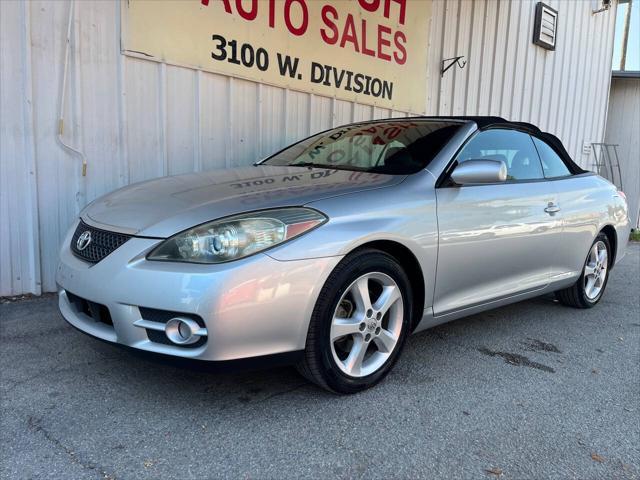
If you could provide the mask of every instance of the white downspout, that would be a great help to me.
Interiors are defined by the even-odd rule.
[[[64,123],[66,92],[66,87],[69,58],[69,51],[70,47],[72,23],[74,18],[75,6],[75,0],[70,0],[67,33],[65,44],[65,50],[63,70],[63,75],[59,97],[58,120],[58,126],[57,141],[63,148],[81,159],[82,163],[82,176],[86,176],[87,168],[87,162],[84,153],[68,144],[64,140],[63,136],[64,130]]]

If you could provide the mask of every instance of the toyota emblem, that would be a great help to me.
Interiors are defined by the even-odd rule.
[[[84,231],[78,238],[77,243],[76,241],[76,246],[79,251],[82,251],[88,247],[92,240],[91,233],[90,231]]]

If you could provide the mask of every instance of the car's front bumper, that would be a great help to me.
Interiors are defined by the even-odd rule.
[[[216,265],[208,265],[147,261],[143,256],[161,240],[133,237],[97,264],[90,264],[76,257],[69,248],[73,227],[62,245],[56,278],[59,288],[59,308],[65,319],[76,328],[97,338],[142,350],[181,357],[213,361],[237,360],[296,351],[304,349],[309,321],[319,292],[331,271],[340,260],[340,256],[293,261],[278,261],[265,254],[258,254],[238,261]],[[204,321],[207,331],[206,343],[195,348],[159,343],[150,339],[146,329],[133,324],[142,319],[141,307],[198,316]],[[107,307],[113,325],[101,322],[78,310],[66,292]]]

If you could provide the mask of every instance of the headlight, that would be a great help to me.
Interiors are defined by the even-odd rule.
[[[202,263],[220,263],[238,259],[267,249],[296,237],[326,222],[327,218],[317,211],[306,208],[285,208],[281,209],[261,211],[234,216],[204,224],[178,234],[164,241],[146,257],[150,260],[157,260]]]

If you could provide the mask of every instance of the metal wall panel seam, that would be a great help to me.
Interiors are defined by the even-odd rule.
[[[316,128],[312,123],[315,116],[313,112],[314,108],[314,94],[309,92],[308,99],[307,111],[308,115],[308,131],[307,133],[310,137],[316,131],[315,128]]]
[[[234,81],[233,77],[227,77],[228,81],[228,86],[227,84],[228,92],[226,105],[227,107],[228,129],[227,135],[223,135],[224,140],[225,144],[225,167],[230,169],[231,165],[231,161],[233,153],[231,143],[231,134],[234,130],[234,112],[232,107],[232,103],[234,96]]]
[[[589,132],[590,136],[590,142],[600,142],[599,138],[599,116],[595,113],[591,115]],[[602,14],[592,14],[592,19],[598,24],[598,29],[601,35],[603,33],[604,21]],[[601,102],[601,96],[594,92],[590,92],[590,100],[593,110]],[[581,165],[587,168],[591,168],[591,162],[594,153],[591,151],[589,156],[582,161]],[[596,85],[600,80],[600,76],[597,68],[592,67],[590,70],[590,75],[596,78]],[[597,62],[602,61],[603,57],[602,51],[597,51]],[[610,74],[610,64],[609,66],[609,76]]]
[[[336,125],[336,98],[332,96],[330,106],[330,112],[331,128],[334,128]]]
[[[441,43],[444,26],[444,16],[442,12],[445,2],[441,1],[437,1],[432,4],[432,14],[431,27],[429,35],[429,48],[427,52],[427,57],[428,61],[427,68],[427,104],[426,111],[428,115],[433,115],[438,113],[439,105],[439,92],[441,76],[440,71],[441,61],[443,57]]]
[[[17,184],[17,159],[20,149],[25,149],[24,138],[19,142],[20,131],[30,128],[24,118],[16,119],[16,114],[10,116],[9,112],[24,113],[24,106],[13,103],[24,95],[17,95],[15,89],[25,89],[25,81],[19,75],[26,70],[20,63],[25,61],[24,55],[18,58],[14,55],[8,55],[12,38],[18,44],[11,50],[25,52],[30,42],[26,37],[26,30],[15,23],[4,25],[17,8],[25,8],[25,4],[7,3],[0,3],[0,32],[2,40],[0,44],[0,114],[2,121],[0,125],[0,134],[2,138],[0,144],[0,212],[0,259],[2,263],[0,270],[0,295],[10,295],[24,289],[21,267],[15,266],[22,256],[16,251],[22,245],[19,241],[20,231],[14,241],[14,231],[19,230],[21,217],[13,218],[17,209],[12,205],[12,201],[20,201],[18,196],[23,189],[18,188],[14,196],[10,186]],[[22,220],[28,215],[33,214],[33,210],[28,210]],[[25,17],[25,12],[17,12],[17,16]],[[14,80],[12,88],[9,80]],[[19,81],[14,81],[17,75]],[[16,131],[10,136],[12,130]]]
[[[27,227],[27,234],[29,249],[29,263],[27,267],[29,282],[27,288],[29,292],[38,295],[42,292],[41,269],[41,256],[39,236],[40,211],[38,205],[36,150],[34,134],[35,128],[33,106],[33,89],[31,55],[31,4],[24,1],[21,5],[23,38],[22,39],[23,67],[24,75],[22,86],[25,96],[23,101],[24,129],[25,135],[24,140],[24,150],[26,154],[28,195],[29,204],[25,206],[28,220]],[[21,268],[21,279],[25,277],[25,269]],[[20,290],[25,290],[23,285]]]
[[[465,57],[467,62],[471,61],[471,47],[473,40],[474,15],[477,2],[471,2],[471,7],[467,9],[468,13],[467,17],[469,22],[465,24],[468,32],[465,35]],[[463,88],[464,94],[462,100],[457,105],[454,111],[456,115],[460,114],[464,114],[467,108],[469,95],[469,90],[470,72],[472,64],[467,63],[461,82],[461,87]]]
[[[503,94],[502,89],[498,89],[497,85],[502,86],[503,69],[504,69],[506,58],[505,38],[503,25],[509,25],[507,20],[505,23],[505,8],[508,20],[509,9],[510,2],[499,2],[497,6],[493,52],[493,57],[490,88],[490,97],[488,114],[498,116],[502,115],[501,104]]]
[[[483,29],[482,55],[480,69],[481,69],[478,86],[478,102],[477,115],[485,115],[489,110],[489,105],[491,86],[490,81],[493,69],[490,64],[495,61],[494,52],[493,48],[494,44],[495,25],[494,21],[495,17],[495,9],[497,6],[496,0],[486,0],[485,15]]]
[[[591,134],[591,142],[599,142],[598,138],[599,126],[599,118],[595,115],[591,115],[591,126],[590,130]],[[593,16],[596,23],[600,23],[599,28],[602,32],[604,25],[604,20],[600,13]],[[598,104],[600,100],[598,97],[594,96],[595,97],[591,99],[594,106]],[[600,74],[596,71],[592,71],[591,73],[596,79],[600,80]],[[602,61],[603,52],[599,50],[598,55],[598,62]],[[587,165],[591,159],[593,153],[592,151],[590,156],[587,160]],[[610,77],[610,66],[609,68],[608,74]],[[608,94],[607,97],[608,100]]]
[[[83,99],[81,95],[83,87],[82,76],[83,71],[80,59],[80,29],[79,25],[80,21],[77,12],[77,2],[73,0],[70,8],[74,8],[73,23],[73,39],[71,63],[75,84],[73,91],[74,113],[72,134],[74,138],[74,143],[83,154],[86,161],[85,146],[85,125],[83,121],[84,113]],[[89,179],[83,172],[74,167],[74,174],[77,186],[77,190],[75,206],[77,216],[87,202],[87,186]],[[64,229],[61,229],[60,241],[62,241]],[[94,158],[94,169],[96,163]]]
[[[451,0],[446,2],[444,17],[445,26],[442,32],[442,58],[450,58],[456,56],[456,46],[455,41],[458,24],[458,16],[459,0]],[[453,94],[453,76],[457,67],[453,67],[443,77],[441,73],[439,96],[439,100],[438,115],[450,115],[451,109],[451,101]],[[451,28],[446,28],[448,24]]]
[[[513,94],[510,100],[510,114],[512,120],[522,119],[521,104],[525,79],[524,74],[526,67],[526,57],[523,56],[523,52],[528,48],[530,40],[528,37],[524,38],[520,35],[515,41],[516,46],[515,61],[513,70]],[[520,32],[524,31],[528,22],[528,15],[524,7],[531,4],[527,1],[522,3],[523,7],[520,11],[518,26]]]
[[[458,17],[460,26],[458,29],[456,37],[456,48],[455,55],[464,55],[466,63],[464,68],[455,68],[453,95],[452,104],[452,114],[457,115],[463,115],[465,110],[466,105],[469,70],[471,68],[469,52],[471,37],[470,33],[472,25],[474,2],[469,3],[464,2],[460,4]]]
[[[460,36],[464,28],[463,13],[463,0],[457,0],[455,10],[455,29],[452,29],[452,33],[454,48],[451,56],[456,57],[461,54]],[[458,65],[450,70],[451,75],[450,76],[449,86],[451,90],[448,108],[448,114],[453,115],[455,110],[457,98],[457,90],[459,78],[466,74],[466,70],[459,68]]]
[[[551,55],[551,58],[546,58],[545,65],[545,73],[543,77],[542,88],[544,93],[540,113],[540,123],[539,127],[544,130],[549,130],[549,117],[551,109],[551,100],[555,78],[555,74],[558,61],[558,55]],[[557,10],[557,6],[550,5]]]
[[[262,117],[263,107],[264,109],[263,100],[263,84],[257,84],[257,92],[256,117],[257,133],[256,131],[258,159],[256,157],[255,161],[259,160],[264,156],[263,138],[262,125],[263,127]]]
[[[589,108],[589,94],[592,90],[592,83],[593,75],[589,75],[588,62],[584,62],[581,78],[583,79],[582,86],[582,90],[578,121],[573,123],[574,127],[572,134],[576,140],[576,154],[579,156],[574,158],[580,165],[585,160],[582,151],[582,146],[586,140],[591,139],[591,131],[585,135],[584,129],[586,125],[586,112]],[[586,33],[587,39],[583,44],[587,52],[593,51],[593,45],[595,36],[594,32],[595,22],[593,18],[590,17]],[[585,78],[587,79],[585,84]],[[588,161],[588,156],[586,160]]]
[[[576,94],[571,89],[571,84],[574,74],[574,66],[577,60],[577,55],[571,55],[566,61],[568,70],[564,78],[565,81],[563,91],[567,92],[558,106],[558,127],[562,132],[566,132],[566,114],[570,97],[574,96]],[[576,13],[577,13],[576,6],[578,2],[568,4],[568,7],[571,8],[572,13],[569,17],[572,26],[567,30],[572,33],[568,37],[568,47],[569,51],[575,51],[576,45],[575,25]],[[567,142],[566,146],[569,152],[574,156]],[[565,144],[568,140],[567,135],[563,135]]]
[[[202,106],[201,95],[201,81],[202,71],[197,69],[194,73],[194,125],[195,125],[193,138],[194,154],[193,165],[194,171],[198,172],[202,170],[202,154],[201,152],[202,148],[201,144],[202,140],[201,111]]]
[[[603,92],[603,97],[602,101],[604,105],[604,109],[601,113],[602,119],[599,125],[599,129],[600,135],[597,137],[600,142],[605,136],[606,121],[608,113],[608,100],[610,95],[611,83],[611,77],[610,66],[612,62],[613,51],[612,44],[614,40],[614,32],[610,31],[615,29],[615,15],[611,15],[608,19],[608,23],[606,31],[607,33],[606,37],[607,39],[606,48],[604,49],[606,62],[602,62],[606,65],[606,71],[603,67],[603,79],[606,83],[607,87],[605,92]]]
[[[482,66],[484,49],[482,47],[484,36],[486,2],[473,2],[474,8],[472,23],[471,39],[469,55],[469,61],[473,63],[468,64],[467,83],[467,102],[465,105],[465,110],[467,114],[474,115],[478,113],[479,99],[478,85]],[[473,64],[477,61],[477,65]]]
[[[506,29],[504,45],[504,55],[503,53],[504,63],[506,66],[510,65],[509,60],[509,55],[511,44],[510,38],[511,30],[512,8],[513,4],[518,6],[519,2],[508,2],[508,11],[506,17]],[[506,67],[501,74],[501,86],[500,90],[501,92],[498,110],[502,116],[510,117],[509,115],[505,110],[504,101],[507,96],[505,92],[506,80],[508,76]]]
[[[283,134],[284,138],[287,138],[289,134],[289,120],[290,96],[289,89],[285,87],[283,98],[283,108],[282,112],[284,129]]]
[[[163,63],[159,63],[158,76],[159,87],[158,92],[159,122],[160,144],[162,151],[162,176],[167,175],[169,171],[168,144],[167,119],[167,64]]]
[[[117,88],[119,128],[118,127],[119,149],[121,160],[121,168],[119,178],[119,186],[129,185],[130,181],[130,171],[128,145],[127,130],[128,123],[126,103],[126,65],[125,61],[126,57],[121,53],[122,49],[121,41],[122,35],[122,2],[116,2],[117,6],[116,22],[117,26],[116,31],[118,38],[114,39],[117,45],[116,52],[118,52],[116,60],[117,77],[118,81],[116,88]]]
[[[579,106],[582,101],[582,87],[583,83],[580,74],[580,62],[575,54],[575,74],[572,78],[572,85],[570,89],[573,94],[572,101],[567,106],[567,112],[570,123],[567,125],[565,138],[567,150],[573,153],[572,157],[577,158],[576,140],[573,134],[574,115],[576,114],[576,102]],[[573,35],[578,42],[578,46],[582,52],[585,43],[583,37],[585,22],[579,22],[578,30]],[[580,6],[585,4],[577,4],[576,7],[577,10],[576,15],[580,15],[581,11]]]
[[[520,94],[520,103],[518,120],[532,120],[529,115],[530,113],[530,109],[526,109],[525,106],[530,106],[532,96],[531,91],[535,70],[532,74],[532,62],[531,58],[532,50],[539,47],[534,46],[531,41],[531,36],[526,36],[524,54],[525,57],[524,62],[523,83],[523,87]],[[534,17],[534,11],[535,5],[530,2],[528,15],[526,15],[526,26],[524,31],[531,32],[532,24],[532,17]]]

